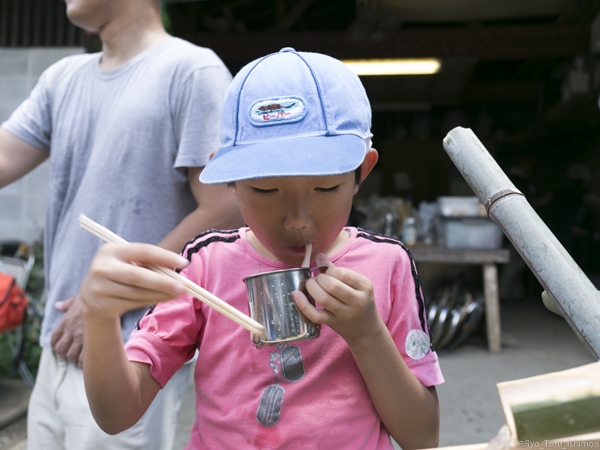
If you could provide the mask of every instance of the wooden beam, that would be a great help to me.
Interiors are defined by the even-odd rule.
[[[279,29],[280,28],[285,16],[285,0],[276,0],[275,7],[275,29]]]
[[[266,54],[275,52],[286,46],[290,46],[302,51],[313,51],[327,54],[340,59],[407,57],[454,57],[465,56],[476,57],[482,60],[514,60],[568,58],[580,53],[585,52],[589,49],[589,30],[587,26],[567,24],[553,25],[512,25],[475,28],[452,28],[402,29],[391,35],[384,41],[375,45],[361,45],[350,42],[345,32],[250,33],[224,35],[203,33],[179,36],[198,45],[212,48],[228,65],[241,65]]]
[[[286,32],[301,18],[304,13],[309,7],[313,0],[300,0],[296,2],[293,8],[281,22],[277,24],[277,30],[282,32]]]
[[[420,263],[425,262],[431,263],[452,264],[488,264],[507,263],[510,259],[510,252],[506,249],[452,249],[436,247],[416,247],[411,249],[412,255],[416,262]]]
[[[539,101],[540,89],[540,84],[532,81],[507,80],[503,81],[470,82],[465,91],[461,96],[461,102],[465,104],[524,104],[522,103],[534,104]]]

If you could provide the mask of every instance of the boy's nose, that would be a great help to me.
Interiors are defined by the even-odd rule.
[[[302,201],[289,201],[286,210],[286,215],[284,220],[284,224],[286,228],[291,229],[300,229],[307,228],[311,223],[310,215],[307,209],[304,205]]]

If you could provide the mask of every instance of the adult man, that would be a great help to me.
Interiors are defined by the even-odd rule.
[[[0,186],[4,186],[21,177],[49,157],[51,168],[45,235],[45,269],[48,295],[41,339],[43,350],[37,381],[30,402],[28,422],[28,444],[30,449],[168,449],[172,445],[176,415],[192,368],[189,363],[171,386],[166,386],[158,400],[134,428],[114,437],[106,435],[96,427],[85,398],[82,371],[75,366],[81,361],[83,319],[77,294],[90,262],[101,242],[78,226],[77,217],[82,213],[112,230],[128,241],[156,243],[177,253],[189,239],[209,228],[230,228],[242,224],[235,200],[224,186],[213,187],[200,184],[198,177],[211,152],[218,147],[218,121],[221,99],[231,77],[221,60],[210,50],[197,47],[168,35],[162,25],[159,0],[66,0],[68,18],[76,25],[99,34],[104,47],[101,53],[66,58],[51,66],[42,76],[30,96],[0,128]],[[121,321],[123,337],[126,341],[142,312],[124,315]]]

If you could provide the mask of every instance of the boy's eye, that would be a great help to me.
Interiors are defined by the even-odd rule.
[[[252,187],[253,192],[254,192],[261,195],[266,195],[274,193],[278,191],[278,189],[262,189],[254,187]]]
[[[316,191],[326,193],[333,193],[339,191],[340,187],[340,185],[337,185],[332,187],[326,188],[315,188]]]

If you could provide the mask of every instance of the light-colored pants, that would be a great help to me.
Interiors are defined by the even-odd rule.
[[[132,428],[113,436],[104,433],[98,426],[92,416],[87,399],[84,386],[83,371],[74,365],[59,357],[51,349],[43,349],[35,385],[30,399],[27,424],[28,428],[28,450],[172,450],[177,424],[177,417],[188,386],[194,364],[185,364],[158,394],[142,418]]]

